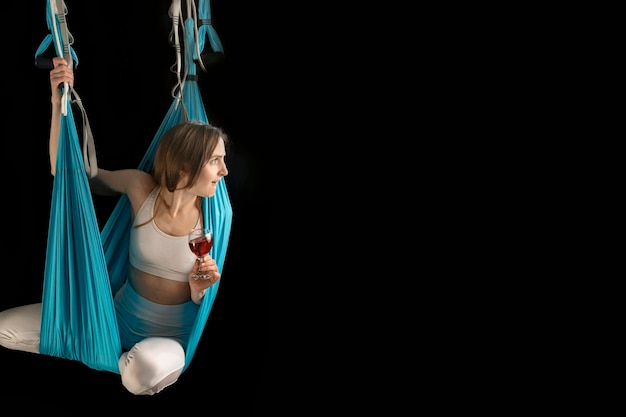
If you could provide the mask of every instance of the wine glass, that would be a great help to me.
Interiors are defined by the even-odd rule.
[[[197,256],[197,262],[202,262],[204,257],[208,254],[212,246],[213,242],[212,232],[211,229],[205,228],[197,228],[190,231],[188,235],[188,242],[190,250]],[[191,277],[195,280],[201,279],[204,280],[211,278],[210,274],[199,271]]]

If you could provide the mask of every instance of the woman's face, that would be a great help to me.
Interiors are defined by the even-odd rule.
[[[225,158],[226,154],[224,142],[221,138],[211,157],[202,169],[196,183],[190,189],[191,192],[203,197],[212,197],[216,192],[218,182],[225,176],[228,175],[228,170],[225,163]]]

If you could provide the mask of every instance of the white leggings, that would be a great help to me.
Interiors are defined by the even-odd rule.
[[[152,395],[157,393],[177,381],[182,372],[185,362],[185,353],[181,344],[174,339],[162,337],[147,337],[133,345],[129,351],[122,354],[118,362],[122,383],[130,393],[137,395]],[[16,307],[0,312],[0,345],[10,349],[24,351],[39,354],[42,303],[28,305]]]

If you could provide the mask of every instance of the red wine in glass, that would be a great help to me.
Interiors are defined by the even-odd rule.
[[[202,258],[207,255],[212,247],[213,242],[212,233],[210,230],[204,229],[194,229],[189,233],[188,240],[188,244],[190,249],[196,256],[198,262],[201,262]],[[208,275],[198,271],[198,274],[194,275],[193,279],[208,279]]]
[[[198,258],[202,258],[209,253],[212,246],[213,241],[211,237],[207,238],[206,236],[201,236],[189,241],[189,246],[191,250]]]

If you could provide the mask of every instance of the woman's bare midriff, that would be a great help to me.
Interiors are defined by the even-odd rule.
[[[157,304],[170,305],[182,304],[191,300],[189,283],[172,280],[159,277],[139,270],[129,265],[129,282],[137,293],[147,299]]]

